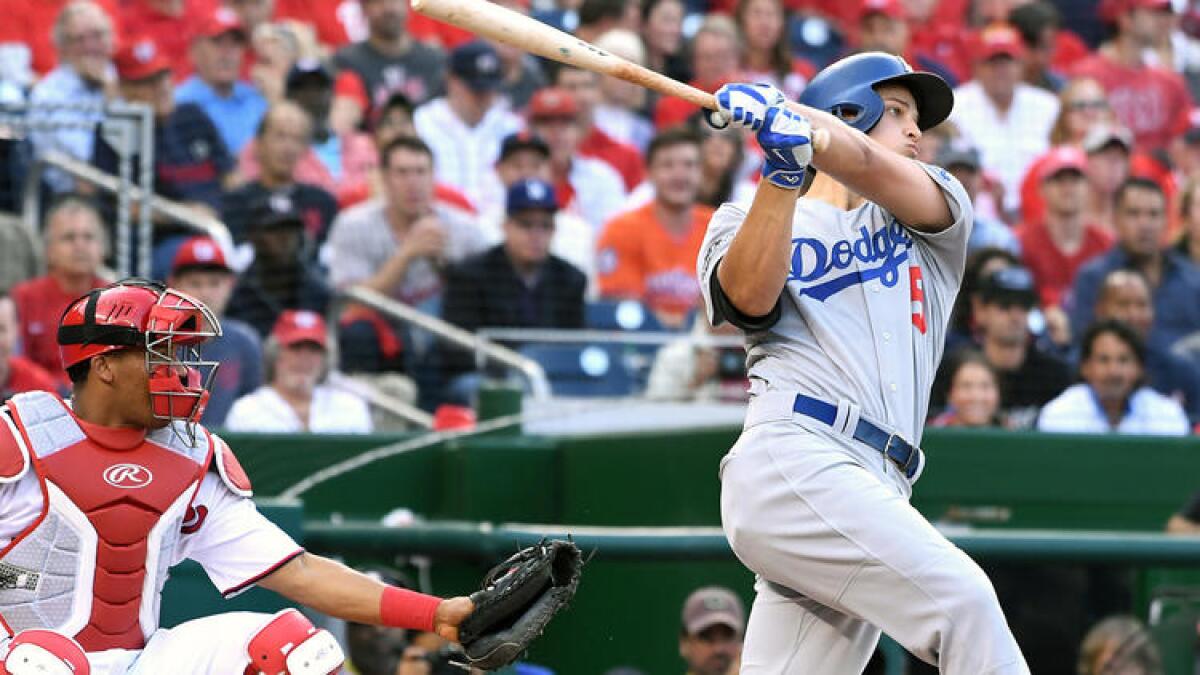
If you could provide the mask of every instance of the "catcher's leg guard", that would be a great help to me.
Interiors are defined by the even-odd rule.
[[[32,629],[19,632],[8,645],[8,651],[0,663],[0,675],[90,675],[90,665],[83,649],[74,639],[51,630]]]
[[[246,675],[332,675],[339,672],[345,658],[344,653],[334,637],[326,630],[317,628],[296,609],[287,609],[277,613],[266,625],[250,638],[246,648],[251,662]]]

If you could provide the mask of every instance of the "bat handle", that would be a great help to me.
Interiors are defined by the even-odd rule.
[[[822,152],[828,147],[830,140],[829,132],[823,129],[814,129],[812,139],[813,149],[816,154]],[[697,96],[690,97],[693,102],[703,107],[714,111],[719,109],[715,96],[695,89]]]

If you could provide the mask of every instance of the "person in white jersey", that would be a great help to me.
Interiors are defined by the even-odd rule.
[[[165,629],[158,627],[161,593],[169,568],[184,559],[196,560],[224,595],[231,596],[257,584],[292,601],[349,621],[439,632],[445,639],[457,639],[457,626],[474,608],[468,597],[443,599],[389,586],[331,560],[307,552],[254,508],[248,478],[225,442],[199,425],[216,363],[200,360],[197,346],[222,333],[216,316],[199,301],[154,282],[129,278],[76,299],[64,313],[57,334],[62,359],[74,386],[69,402],[45,391],[17,394],[0,411],[0,675],[227,675],[327,675],[340,671],[344,656],[335,639],[292,608],[273,615],[245,612],[217,614]]]
[[[721,463],[723,529],[735,554],[758,578],[742,658],[743,675],[862,673],[882,631],[946,675],[1016,675],[1030,672],[1005,620],[992,585],[980,568],[927,522],[907,501],[924,462],[918,444],[953,302],[960,285],[972,219],[972,206],[961,185],[945,170],[916,161],[921,132],[946,119],[953,105],[952,91],[937,75],[915,72],[900,57],[869,51],[831,64],[811,81],[796,106],[767,85],[729,84],[718,90],[715,122],[754,131],[765,156],[762,180],[751,203],[724,203],[713,216],[696,265],[709,319],[715,324],[728,321],[745,331],[751,398],[742,435]],[[828,146],[813,156],[811,139],[817,129],[829,135]]]

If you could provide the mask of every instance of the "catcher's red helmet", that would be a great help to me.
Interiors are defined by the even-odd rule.
[[[161,284],[140,279],[127,279],[105,287],[96,289],[74,301],[63,314],[58,330],[57,338],[64,367],[69,368],[99,355],[122,349],[137,348],[145,350],[154,415],[159,419],[197,421],[208,399],[207,382],[215,371],[217,363],[200,360],[195,347],[221,334],[220,322],[203,303]],[[202,377],[197,367],[208,368],[207,378]]]

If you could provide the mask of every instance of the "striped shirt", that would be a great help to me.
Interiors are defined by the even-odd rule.
[[[475,127],[468,127],[450,107],[445,98],[438,98],[418,108],[414,115],[414,122],[418,136],[429,145],[434,157],[435,175],[439,182],[448,184],[462,191],[473,200],[477,200],[487,176],[491,173],[498,156],[501,143],[505,137],[524,128],[521,119],[501,105],[493,105]]]

